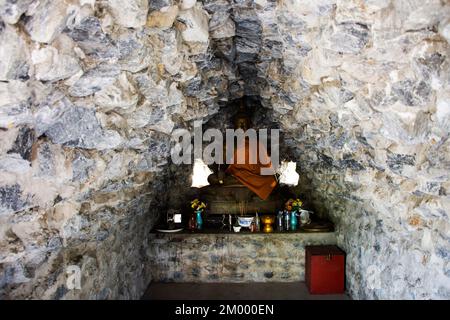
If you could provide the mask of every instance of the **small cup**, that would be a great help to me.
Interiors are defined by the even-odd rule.
[[[234,233],[235,232],[240,232],[241,226],[233,226]]]

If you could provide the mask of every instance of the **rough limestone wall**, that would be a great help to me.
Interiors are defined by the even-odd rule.
[[[449,298],[449,289],[449,97],[449,37],[448,8],[445,1],[359,0],[278,1],[260,0],[224,1],[119,0],[2,1],[0,7],[0,240],[1,295],[5,297],[83,298],[138,298],[149,278],[140,246],[156,215],[163,193],[170,133],[176,127],[189,127],[189,120],[212,117],[226,101],[246,94],[259,96],[275,122],[279,122],[294,149],[312,199],[334,217],[339,233],[339,243],[348,253],[348,288],[353,298]],[[87,275],[82,291],[66,291],[64,267],[75,262]]]
[[[196,64],[197,54],[206,53],[209,43],[207,13],[190,1],[109,0],[105,1],[85,0],[0,0],[0,298],[20,298],[71,299],[139,298],[152,278],[145,255],[148,233],[166,203],[170,141],[170,134],[175,126],[184,126],[186,121],[206,116],[217,111],[218,92],[211,86],[197,87],[204,76]],[[81,267],[81,290],[71,290],[66,286],[67,267],[72,265]]]
[[[450,139],[450,32],[450,6],[448,1],[360,1],[315,0],[311,1],[255,1],[254,9],[261,23],[263,42],[277,33],[283,47],[280,59],[269,61],[258,60],[258,77],[269,79],[260,92],[264,105],[273,111],[273,115],[289,137],[287,143],[298,149],[296,157],[303,175],[301,188],[307,191],[319,210],[331,216],[337,226],[339,245],[347,251],[347,286],[352,297],[357,299],[396,298],[427,299],[450,299]]]
[[[211,17],[209,28],[215,61],[222,66],[222,76],[227,79],[230,98],[244,94],[258,96],[274,122],[278,122],[284,134],[286,145],[297,152],[288,156],[298,161],[303,178],[301,187],[323,216],[330,215],[338,227],[338,243],[347,251],[348,289],[353,298],[408,298],[421,299],[450,297],[450,190],[450,84],[450,4],[443,0],[341,0],[289,0],[281,1],[261,0],[223,1],[203,1]],[[211,62],[206,68],[213,69]],[[213,34],[222,36],[214,39]]]

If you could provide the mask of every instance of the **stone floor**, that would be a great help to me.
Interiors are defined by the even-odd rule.
[[[145,300],[349,300],[348,296],[344,294],[340,295],[310,295],[304,282],[291,282],[287,283],[273,282],[267,282],[265,283],[151,283],[148,288],[142,299]]]

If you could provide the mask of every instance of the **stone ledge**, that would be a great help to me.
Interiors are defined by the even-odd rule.
[[[235,232],[227,230],[215,229],[206,229],[208,230],[194,231],[184,230],[177,232],[161,232],[154,230],[150,231],[150,235],[161,236],[165,237],[166,236],[200,236],[204,235],[217,236],[266,236],[297,236],[317,236],[331,234],[335,235],[335,231],[323,232],[310,232],[302,230],[290,231],[274,231],[269,233],[261,232],[255,232],[245,231]]]
[[[323,234],[334,233],[334,231],[321,232],[313,231],[315,232],[310,231],[306,231],[300,228],[299,230],[293,231],[279,231],[273,230],[275,231],[268,233],[262,232],[251,232],[248,230],[237,232],[227,230],[229,229],[224,229],[210,228],[212,229],[207,229],[191,231],[187,229],[183,229],[182,231],[176,232],[160,232],[154,229],[149,234],[162,235],[193,235],[191,236],[200,235],[239,235],[253,236],[262,235],[266,236],[279,235],[297,235],[301,234],[304,235],[319,234]]]

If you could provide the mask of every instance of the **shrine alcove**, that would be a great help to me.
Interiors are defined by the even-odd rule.
[[[277,282],[304,281],[305,246],[311,244],[338,245],[346,254],[346,295],[353,299],[450,299],[449,233],[450,191],[450,78],[450,7],[447,1],[271,0],[82,0],[0,1],[0,298],[5,299],[140,299],[151,282]],[[171,158],[176,130],[193,132],[195,123],[222,131],[230,128],[242,102],[256,129],[279,129],[279,160],[295,162],[299,178],[295,187],[279,184],[267,203],[248,198],[247,214],[279,212],[288,198],[300,198],[315,217],[333,225],[327,232],[255,233],[219,232],[163,234],[154,231],[170,210],[179,210],[188,218],[190,202],[196,198],[209,202],[210,217],[222,217],[222,210],[239,210],[239,198],[215,190],[207,194],[192,185],[194,158],[190,164],[176,164]],[[67,280],[72,272],[81,278],[80,286]]]

